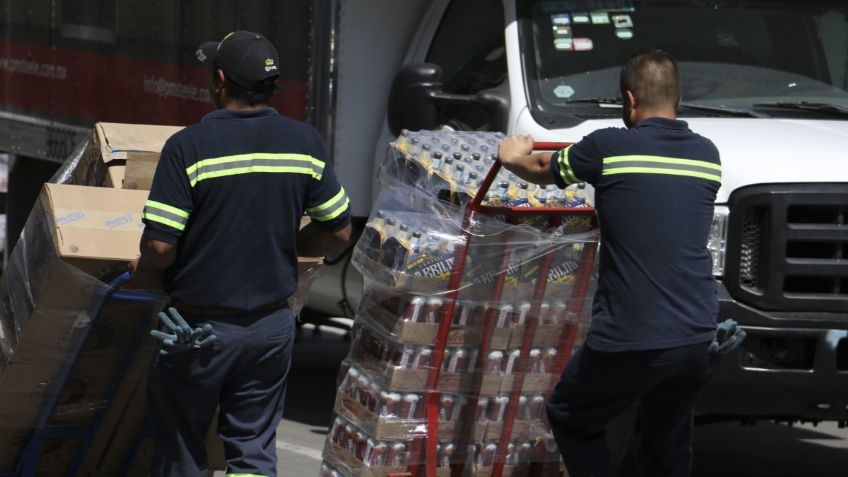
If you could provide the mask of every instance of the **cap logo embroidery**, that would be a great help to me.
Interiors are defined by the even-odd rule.
[[[196,49],[196,55],[197,59],[201,62],[205,62],[207,58],[207,57],[203,51],[202,49],[198,49],[197,51]]]
[[[267,58],[265,61],[265,71],[267,72],[274,71],[278,69],[276,65],[274,63],[276,62],[271,58]]]

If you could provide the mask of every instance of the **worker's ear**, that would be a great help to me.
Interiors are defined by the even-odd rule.
[[[219,69],[216,69],[213,76],[215,82],[217,86],[222,87],[225,83],[225,76],[223,70]]]
[[[637,104],[636,98],[632,91],[630,90],[625,90],[624,95],[625,93],[625,99],[629,105],[631,109],[635,109],[638,105]]]

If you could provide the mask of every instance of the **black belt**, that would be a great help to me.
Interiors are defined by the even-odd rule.
[[[177,309],[180,313],[192,315],[204,315],[211,316],[232,315],[272,311],[289,307],[288,300],[285,300],[264,305],[251,310],[243,310],[227,308],[208,308],[185,304],[177,300],[172,300],[172,306]]]

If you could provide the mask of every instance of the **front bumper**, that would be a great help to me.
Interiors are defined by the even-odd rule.
[[[758,310],[736,302],[719,283],[719,320],[734,319],[747,331],[748,337],[738,349],[722,357],[720,367],[705,391],[697,406],[697,414],[724,418],[826,420],[848,421],[848,313],[775,313]]]

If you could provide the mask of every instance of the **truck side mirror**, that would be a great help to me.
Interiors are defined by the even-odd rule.
[[[397,74],[392,84],[389,98],[387,116],[389,128],[394,136],[399,135],[402,129],[416,130],[435,129],[439,124],[439,109],[433,97],[442,91],[442,69],[438,65],[426,63],[405,65]]]

